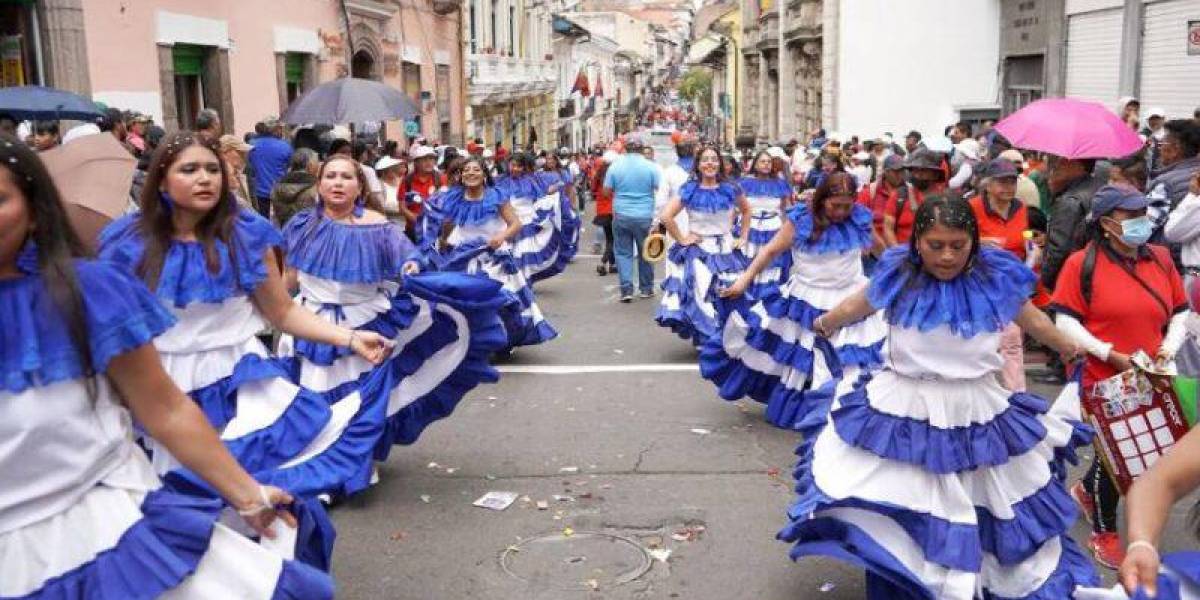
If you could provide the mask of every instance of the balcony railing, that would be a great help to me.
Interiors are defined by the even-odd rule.
[[[489,102],[508,101],[518,98],[550,93],[555,89],[557,82],[557,75],[553,62],[540,59],[532,59],[500,56],[493,54],[470,54],[467,58],[470,103],[475,105]]]

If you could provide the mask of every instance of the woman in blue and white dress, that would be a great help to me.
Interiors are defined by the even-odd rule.
[[[745,196],[751,210],[750,233],[742,252],[752,262],[781,228],[786,219],[784,215],[793,202],[795,196],[790,186],[774,168],[774,158],[765,151],[760,151],[752,163],[753,171],[751,175],[740,178],[737,183]],[[791,252],[779,252],[771,263],[763,268],[747,291],[750,298],[760,299],[787,279],[791,263]],[[735,231],[740,234],[743,224],[740,220]]]
[[[512,239],[512,253],[518,267],[525,278],[532,283],[540,274],[549,273],[555,268],[562,245],[562,238],[559,230],[558,215],[559,208],[557,198],[549,195],[542,180],[535,171],[536,167],[533,156],[519,152],[513,155],[508,164],[509,173],[495,181],[495,187],[513,208],[521,226],[517,237]]]
[[[534,293],[511,253],[511,241],[521,232],[521,224],[513,207],[499,190],[488,185],[486,168],[481,159],[472,157],[462,163],[458,175],[461,184],[451,188],[442,196],[442,207],[444,239],[442,251],[436,261],[441,270],[483,275],[501,284],[509,300],[499,311],[507,335],[507,351],[519,346],[541,344],[557,337],[558,333],[544,317],[535,300]]]
[[[697,155],[694,178],[683,185],[678,198],[671,199],[659,215],[659,220],[678,243],[672,245],[668,253],[665,276],[662,286],[664,294],[656,314],[656,322],[699,347],[708,339],[719,333],[719,318],[716,294],[718,290],[732,284],[742,273],[749,263],[739,249],[745,246],[750,230],[745,230],[736,239],[732,234],[735,210],[744,222],[749,221],[750,207],[736,186],[723,179],[724,161],[716,148],[706,147]],[[686,210],[688,226],[688,234],[680,233],[675,216]]]
[[[1099,581],[1093,566],[1068,535],[1079,513],[1062,482],[1064,459],[1074,460],[1074,449],[1091,441],[1090,429],[1080,423],[1078,401],[1053,403],[1032,394],[1006,391],[997,378],[1003,362],[997,351],[1002,330],[1011,322],[1070,359],[1081,355],[1078,346],[1058,331],[1030,301],[1035,275],[1010,253],[980,245],[977,222],[966,202],[942,198],[928,201],[918,210],[912,244],[893,248],[884,253],[868,286],[814,321],[814,329],[826,336],[877,311],[884,310],[890,329],[883,370],[840,382],[829,411],[811,411],[799,428],[806,436],[795,473],[799,498],[789,510],[790,521],[778,538],[793,543],[792,558],[823,554],[866,568],[869,599],[1061,599],[1071,597],[1076,585],[1093,585]]]
[[[296,214],[284,227],[288,278],[294,277],[299,291],[296,302],[337,325],[359,331],[374,331],[393,343],[393,351],[378,367],[342,347],[283,335],[278,346],[278,356],[292,360],[294,376],[303,388],[324,394],[334,413],[352,413],[351,424],[324,451],[356,465],[355,474],[337,492],[348,495],[366,488],[373,478],[373,459],[384,460],[393,444],[412,444],[429,423],[449,415],[464,395],[480,383],[498,381],[498,373],[487,363],[490,354],[506,346],[506,337],[497,312],[505,300],[499,285],[485,278],[452,273],[417,275],[417,251],[407,237],[381,213],[364,207],[365,179],[358,164],[347,156],[335,156],[324,162],[318,174],[318,204]]]
[[[289,372],[256,337],[268,322],[283,333],[334,346],[345,346],[370,363],[379,364],[390,350],[390,342],[372,330],[358,332],[330,323],[292,301],[285,288],[275,253],[284,240],[272,225],[252,211],[239,208],[229,195],[220,157],[209,141],[185,131],[167,137],[152,161],[139,211],[112,222],[101,234],[99,255],[143,280],[178,321],[154,341],[166,372],[200,407],[240,463],[251,472],[306,498],[337,486],[352,474],[336,459],[319,460],[314,451],[350,424],[349,415],[332,412],[324,396],[292,383]],[[177,459],[152,437],[143,440],[160,475],[178,468]]]
[[[171,326],[174,317],[134,278],[102,262],[79,259],[84,247],[71,229],[54,183],[36,155],[19,140],[0,134],[0,317],[5,335],[0,348],[0,510],[0,598],[52,599],[77,598],[332,598],[334,585],[327,575],[300,562],[285,560],[218,521],[227,502],[240,514],[247,530],[269,539],[285,552],[296,525],[293,518],[274,508],[293,502],[287,492],[257,483],[226,450],[202,414],[163,371],[151,341]],[[226,500],[199,498],[165,489],[133,438],[130,414]]]
[[[830,367],[816,347],[812,321],[844,300],[868,282],[862,270],[862,254],[872,246],[871,212],[855,202],[853,178],[844,172],[831,175],[815,190],[811,206],[803,203],[791,209],[778,233],[736,282],[720,294],[734,299],[753,287],[759,273],[774,263],[776,254],[791,253],[792,273],[784,284],[761,299],[748,310],[732,311],[719,334],[701,349],[701,373],[716,384],[722,397],[731,401],[747,396],[766,404],[766,420],[777,426],[790,429],[816,403],[812,396],[829,394],[833,385]],[[840,330],[831,340],[847,378],[856,376],[859,371],[879,367],[887,327],[879,314],[873,314]]]
[[[574,180],[568,168],[561,163],[564,157],[548,152],[541,170],[538,175],[557,208],[554,217],[560,239],[560,247],[555,265],[551,268],[536,274],[531,278],[531,282],[540,281],[563,272],[577,254],[582,223],[574,208],[577,202]]]

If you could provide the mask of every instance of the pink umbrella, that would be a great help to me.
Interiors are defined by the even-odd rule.
[[[1006,138],[1017,148],[1039,151],[1070,159],[1097,158],[1116,158],[1128,156],[1140,150],[1144,144],[1143,140],[1115,114],[1101,104],[1069,98],[1053,98],[1036,101],[1015,112],[995,125],[994,129]]]

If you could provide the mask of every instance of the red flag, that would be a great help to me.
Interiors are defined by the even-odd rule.
[[[594,94],[595,97],[599,98],[604,97],[604,92],[602,86],[602,78],[598,77],[597,79],[596,88]]]
[[[581,67],[578,73],[571,91],[572,93],[579,92],[583,97],[587,97],[591,95],[588,79],[584,67]]]

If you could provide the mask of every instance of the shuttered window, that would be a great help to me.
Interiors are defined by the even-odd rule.
[[[182,44],[177,44],[173,46],[172,52],[174,71],[176,75],[181,75],[200,76],[202,72],[205,49],[201,46]]]

